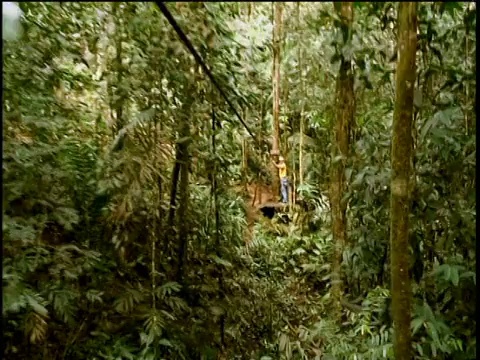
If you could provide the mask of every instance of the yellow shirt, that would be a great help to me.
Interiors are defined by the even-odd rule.
[[[285,178],[287,175],[287,171],[285,163],[281,164],[279,164],[279,177],[281,178]]]

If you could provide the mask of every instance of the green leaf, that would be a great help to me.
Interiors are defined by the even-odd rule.
[[[220,265],[231,268],[233,265],[228,261],[221,258],[217,256],[214,256],[213,258],[214,262]]]
[[[306,251],[302,248],[298,248],[294,250],[293,253],[294,255],[298,255],[306,253]]]
[[[453,18],[454,15],[456,10],[461,10],[462,8],[462,3],[460,2],[443,2],[445,11],[449,13]]]
[[[423,95],[421,90],[417,89],[415,89],[414,92],[414,106],[419,109],[422,107],[423,101]]]
[[[213,315],[218,316],[220,316],[224,314],[225,314],[225,310],[221,307],[217,306],[212,306],[210,307],[210,311]]]
[[[355,176],[354,180],[351,184],[352,187],[357,187],[363,184],[363,180],[365,176],[366,173],[365,170],[363,170]]]
[[[459,280],[459,273],[457,268],[455,267],[451,267],[450,279],[452,283],[454,286],[458,286]]]
[[[312,272],[316,271],[317,267],[317,265],[315,264],[302,264],[301,267],[302,267],[304,271],[308,272]]]
[[[443,268],[444,279],[447,281],[451,281],[452,266],[451,268],[451,266],[447,264],[442,264],[444,265]]]
[[[169,340],[165,339],[160,339],[159,342],[159,344],[167,347],[174,347],[174,346]]]
[[[28,303],[36,313],[44,317],[47,317],[48,315],[48,310],[42,305],[33,297],[28,295],[24,296],[26,297]]]
[[[420,317],[416,317],[418,318],[414,318],[411,323],[412,331],[413,334],[417,334],[416,333],[420,327],[424,324],[424,319]]]
[[[429,335],[430,335],[433,341],[433,344],[438,344],[440,340],[439,337],[438,331],[434,324],[435,323],[429,322],[426,325],[427,331]]]
[[[353,4],[355,8],[359,9],[359,10],[369,5],[369,3],[365,2],[363,2],[355,1]]]
[[[420,137],[422,141],[424,141],[427,133],[433,128],[437,126],[437,125],[441,119],[442,118],[444,118],[444,113],[442,112],[438,112],[432,117],[426,121],[422,128],[420,132]]]
[[[342,155],[338,155],[334,157],[332,161],[332,164],[336,164],[343,160],[345,160],[345,157]]]
[[[179,292],[181,290],[181,286],[179,283],[175,282],[167,282],[160,287],[160,290],[163,295],[163,296],[168,295]]]
[[[177,144],[183,144],[191,141],[192,139],[193,138],[189,136],[185,136],[185,137],[180,138],[177,140]]]
[[[279,344],[279,349],[281,352],[286,351],[287,345],[289,343],[289,339],[287,335],[283,333],[280,335]]]

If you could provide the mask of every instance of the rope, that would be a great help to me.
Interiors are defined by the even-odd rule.
[[[164,3],[159,1],[154,1],[160,10],[174,29],[177,34],[193,56],[198,64],[200,65],[216,88],[232,110],[236,116],[248,133],[260,148],[260,144],[241,116],[217,81],[208,67],[204,61],[193,46],[188,38],[178,24]]]
[[[193,56],[195,60],[202,68],[215,87],[223,98],[227,103],[234,113],[240,122],[254,141],[261,153],[262,151],[262,143],[256,138],[239,113],[222,88],[213,75],[211,71],[194,47],[171,13],[170,12],[164,2],[159,1],[155,1],[155,3],[159,8],[162,13],[166,18],[170,24],[174,29],[179,37],[188,49]],[[216,117],[215,116],[213,111],[212,117]]]

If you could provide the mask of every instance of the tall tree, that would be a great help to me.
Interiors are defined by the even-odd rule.
[[[398,8],[398,58],[396,74],[396,97],[393,124],[391,162],[392,164],[390,217],[391,265],[391,277],[392,311],[394,326],[394,351],[396,360],[411,360],[411,339],[410,320],[411,292],[409,274],[409,256],[408,245],[410,201],[410,182],[412,155],[412,123],[416,61],[417,29],[416,2],[401,2]]]
[[[177,281],[182,282],[184,277],[184,268],[187,256],[188,232],[188,228],[183,225],[188,206],[189,195],[188,191],[189,181],[189,170],[190,164],[188,147],[190,139],[186,140],[190,135],[190,130],[187,116],[185,116],[182,120],[180,131],[182,138],[177,142],[181,142],[178,147],[177,159],[176,163],[180,163],[179,180],[179,204],[177,216],[177,223],[178,239],[179,243],[177,252],[178,256]],[[187,111],[185,115],[190,115]]]
[[[180,138],[177,141],[177,150],[175,167],[178,167],[178,185],[179,201],[177,213],[176,231],[178,234],[178,245],[177,249],[178,262],[176,278],[178,282],[182,282],[184,278],[185,265],[187,257],[187,250],[189,229],[183,225],[187,213],[189,197],[189,172],[191,164],[189,146],[191,139],[191,134],[190,127],[192,108],[195,106],[193,94],[195,94],[197,89],[195,84],[189,84],[187,95],[185,98],[185,103],[183,108],[181,122],[179,126],[179,134]],[[200,80],[198,66],[195,72],[195,82]]]
[[[280,56],[281,50],[281,29],[282,25],[283,3],[277,1],[274,5],[274,14],[273,19],[274,23],[273,30],[273,65],[272,74],[273,96],[273,134],[272,155],[277,156],[279,155],[280,147],[280,123],[279,119],[280,109],[280,66],[281,60]],[[272,175],[274,179],[272,189],[274,194],[278,195],[279,189],[279,179],[278,172],[275,166],[272,165]]]
[[[298,64],[300,80],[301,93],[305,96],[305,84],[303,76],[303,63],[302,59],[303,55],[303,49],[301,44],[302,36],[302,32],[300,22],[300,1],[297,4],[297,26],[298,38],[299,40],[297,45],[298,47]],[[301,102],[300,121],[300,127],[299,150],[299,186],[303,185],[303,155],[304,121],[304,108],[305,102],[303,97]]]
[[[336,121],[335,121],[331,168],[330,175],[330,195],[333,239],[335,244],[335,248],[333,256],[333,260],[332,293],[335,311],[340,319],[341,303],[340,305],[343,289],[343,283],[341,277],[341,265],[342,255],[347,239],[346,203],[342,201],[342,197],[346,190],[345,171],[345,164],[349,149],[350,137],[350,130],[352,126],[355,108],[354,93],[354,77],[351,58],[347,58],[343,53],[340,56],[340,68],[336,83]],[[340,29],[343,40],[342,45],[345,46],[351,41],[352,33],[353,11],[353,3],[343,2],[339,3],[334,3],[335,9],[340,18]]]
[[[113,101],[116,117],[115,130],[115,134],[118,134],[121,129],[125,126],[124,121],[124,104],[125,100],[122,91],[122,84],[124,77],[124,71],[122,61],[123,54],[122,51],[122,24],[121,20],[122,8],[119,3],[113,3],[112,5],[113,9],[112,12],[115,23],[116,49],[115,65],[117,73],[116,86],[116,92],[114,97],[115,101]]]

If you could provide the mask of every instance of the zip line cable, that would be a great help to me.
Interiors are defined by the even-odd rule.
[[[235,107],[217,81],[208,67],[204,61],[198,53],[188,38],[178,24],[166,6],[164,2],[155,1],[155,3],[163,14],[167,19],[174,29],[182,41],[186,46],[190,52],[194,57],[196,61],[202,68],[205,72],[213,84],[227,103],[243,126],[261,150],[261,145],[249,128]]]

